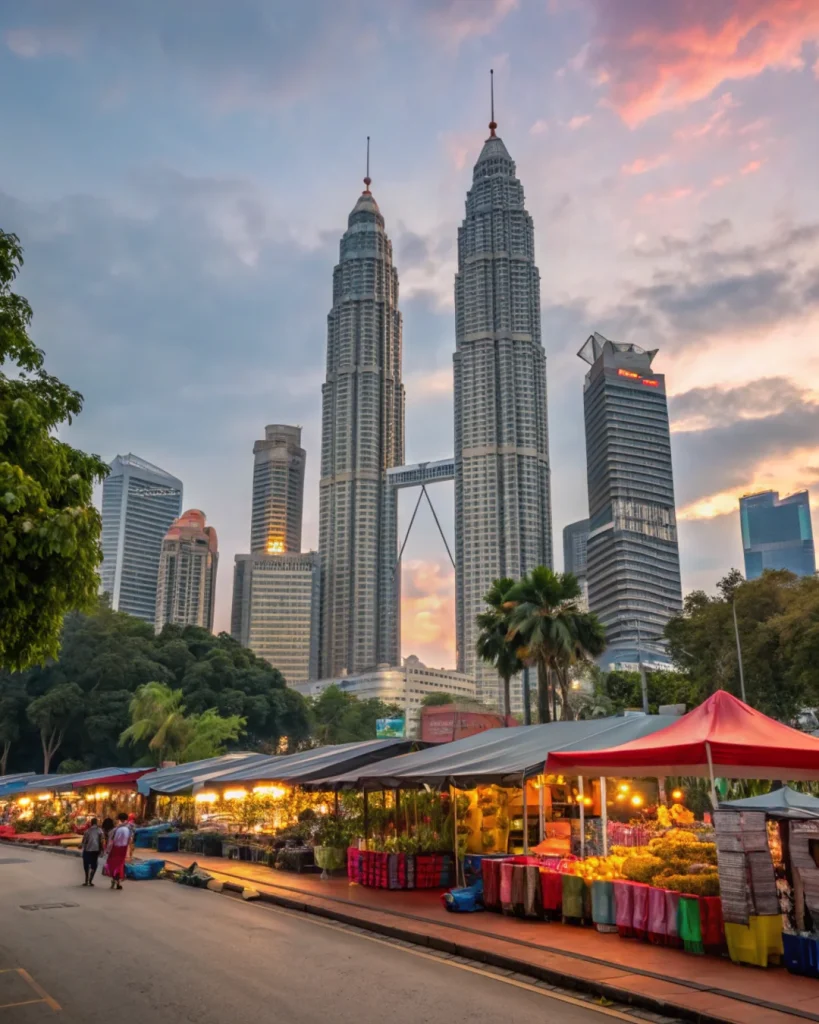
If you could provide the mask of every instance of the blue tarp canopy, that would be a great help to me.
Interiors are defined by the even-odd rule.
[[[2,785],[2,779],[0,779],[0,796],[6,796],[12,793],[18,794],[54,792],[66,792],[84,785],[92,785],[98,780],[105,780],[106,785],[115,786],[115,777],[120,775],[133,778],[134,773],[145,769],[140,769],[117,767],[105,767],[76,773],[40,775],[31,774],[21,778],[7,787]]]
[[[144,795],[151,793],[162,795],[180,795],[191,791],[195,785],[206,782],[212,777],[233,768],[258,761],[269,760],[269,755],[250,752],[236,752],[161,769],[140,778],[137,784],[138,792]]]
[[[5,798],[27,791],[50,792],[52,788],[50,784],[52,780],[57,780],[61,778],[59,775],[53,774],[44,775],[31,772],[13,776],[0,777],[0,798]]]
[[[372,766],[313,780],[312,789],[359,788],[372,790],[427,785],[435,788],[450,785],[469,790],[479,784],[520,785],[522,778],[535,776],[543,772],[545,759],[552,751],[577,749],[584,750],[609,748],[658,731],[677,720],[676,716],[636,715],[567,722],[557,722],[534,726],[491,729],[466,738],[384,761]]]
[[[812,819],[819,818],[819,799],[810,795],[798,792],[789,787],[785,786],[763,795],[731,801],[720,801],[719,810],[737,810],[762,811],[770,817],[790,819]]]
[[[417,741],[394,738],[324,746],[294,754],[271,757],[255,763],[244,765],[207,779],[208,786],[226,786],[257,782],[284,783],[295,785],[305,784],[317,778],[362,768],[399,753],[403,753],[418,745]]]

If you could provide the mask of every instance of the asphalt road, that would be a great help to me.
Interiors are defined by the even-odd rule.
[[[261,1024],[270,1020],[286,1024],[451,1024],[464,1021],[513,1021],[517,1024],[601,1024],[608,1018],[592,1007],[573,1004],[380,941],[299,915],[161,881],[126,883],[122,892],[109,891],[107,880],[99,876],[95,888],[81,887],[81,863],[75,858],[0,846],[0,1024],[81,1024],[176,1024],[189,1021],[199,1024]],[[73,904],[43,909],[22,909],[45,904]]]

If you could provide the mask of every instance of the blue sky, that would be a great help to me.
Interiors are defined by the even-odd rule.
[[[673,5],[644,0],[396,0],[384,5],[349,0],[233,0],[149,0],[132,6],[97,0],[29,0],[0,10],[0,95],[4,96],[0,183],[0,226],[19,233],[27,251],[20,287],[35,307],[34,332],[51,369],[86,395],[85,411],[66,436],[107,458],[130,450],[183,478],[186,506],[202,508],[221,539],[217,626],[228,624],[233,554],[247,548],[253,442],[268,421],[301,423],[308,452],[305,544],[316,543],[320,404],[326,324],[337,245],[363,178],[365,136],[373,136],[372,185],[394,243],[404,321],[408,462],[452,453],[453,280],[457,226],[488,118],[488,68],[495,67],[498,129],[513,156],[534,218],[548,364],[555,537],[586,508],[580,345],[591,330],[661,350],[654,367],[668,375],[684,586],[708,588],[741,557],[736,501],[748,489],[773,486],[785,491],[819,484],[819,198],[815,185],[819,135],[819,6],[812,0],[695,0]],[[444,550],[425,511],[405,553],[404,649],[442,666],[453,661],[453,580]],[[452,489],[433,493],[452,537]]]

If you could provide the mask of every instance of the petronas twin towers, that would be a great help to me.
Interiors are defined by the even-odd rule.
[[[435,479],[455,479],[455,529],[457,668],[476,678],[478,698],[494,704],[499,699],[497,673],[476,658],[476,619],[492,581],[500,576],[518,577],[536,565],[553,563],[545,358],[540,329],[539,274],[534,261],[534,231],[513,162],[492,121],[467,196],[466,215],[458,234],[458,270],[455,281],[456,349],[454,356],[455,455],[450,472],[446,463],[435,463]],[[395,482],[414,475],[393,472],[404,463],[404,389],[401,378],[402,319],[398,307],[398,279],[381,211],[371,193],[369,174],[341,241],[339,262],[334,271],[333,306],[328,318],[327,376],[323,396],[319,555],[321,564],[321,676],[327,677],[400,663],[400,573]],[[416,476],[423,480],[424,463]]]

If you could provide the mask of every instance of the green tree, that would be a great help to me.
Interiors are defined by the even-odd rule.
[[[515,586],[514,580],[506,577],[494,581],[484,599],[487,608],[476,617],[479,631],[476,647],[476,651],[480,659],[496,668],[502,683],[502,708],[504,717],[508,718],[511,712],[510,689],[511,679],[523,670],[524,666],[518,654],[519,644],[509,637],[511,625],[510,619],[511,607],[509,595]]]
[[[186,718],[182,692],[158,682],[148,682],[139,688],[130,702],[131,725],[122,732],[119,740],[122,745],[146,745],[153,763],[158,764],[184,749],[191,738],[190,722]]]
[[[700,591],[689,594],[684,603],[683,613],[669,621],[665,633],[674,663],[686,675],[694,692],[702,699],[720,687],[740,696],[739,671],[733,616],[735,606],[742,653],[747,700],[753,707],[782,721],[793,721],[802,709],[819,703],[819,577],[800,577],[783,570],[767,570],[756,580],[744,581],[735,570],[717,584],[718,596],[710,596]]]
[[[99,514],[92,502],[93,483],[104,478],[109,469],[97,456],[84,453],[57,439],[57,431],[81,412],[83,397],[44,370],[44,356],[28,335],[33,313],[26,299],[11,290],[24,260],[18,236],[0,231],[0,609],[0,667],[19,670],[57,655],[64,614],[72,609],[93,607],[98,587],[97,567],[101,559]],[[10,377],[2,368],[10,366]]]
[[[570,700],[571,686],[571,673],[579,666],[593,663],[593,659],[600,656],[606,648],[605,630],[602,624],[594,613],[578,611],[566,613],[566,622],[571,641],[557,654],[555,669],[561,693],[561,705],[563,719],[574,717]]]
[[[426,694],[421,700],[421,706],[425,707],[444,706],[455,702],[455,698],[450,693],[434,692]]]
[[[311,714],[313,721],[313,735],[319,746],[372,739],[376,739],[376,721],[380,719],[401,717],[403,713],[400,708],[377,699],[360,700],[335,685],[331,685],[311,701]]]
[[[180,763],[184,763],[214,757],[225,753],[228,744],[237,740],[241,734],[246,723],[245,719],[237,715],[224,718],[212,707],[201,714],[188,717],[186,721],[189,731],[187,741],[175,759]]]
[[[0,776],[5,775],[7,771],[8,760],[12,744],[18,742],[24,730],[26,717],[25,712],[28,702],[28,698],[24,687],[19,681],[8,677],[0,679]]]
[[[30,703],[27,709],[28,718],[39,730],[43,756],[43,774],[49,774],[52,759],[61,746],[66,730],[81,713],[84,707],[84,695],[77,683],[63,683],[53,688]]]
[[[511,605],[509,638],[515,642],[519,658],[525,663],[534,664],[537,669],[537,694],[538,718],[541,723],[550,721],[550,677],[555,674],[563,694],[562,715],[569,718],[571,712],[568,696],[568,669],[572,664],[589,659],[599,645],[604,643],[602,629],[593,614],[580,611],[577,602],[582,594],[576,577],[570,573],[559,574],[548,568],[541,566],[535,568],[513,586],[506,597]],[[563,692],[563,675],[567,686]]]

